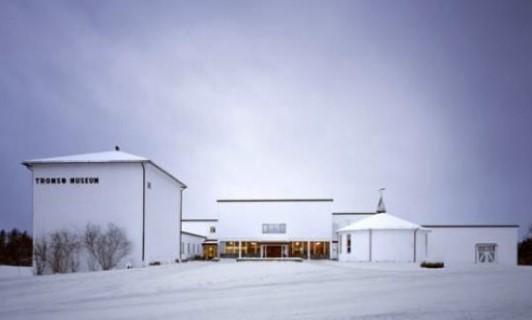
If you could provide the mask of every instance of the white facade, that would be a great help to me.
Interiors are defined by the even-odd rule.
[[[388,214],[383,213],[374,215],[351,224],[338,230],[339,237],[339,261],[346,261],[371,262],[417,262],[425,259],[427,252],[427,236],[428,230],[420,226],[398,218]]]
[[[131,255],[122,261],[122,267],[126,265],[139,266],[158,261],[162,263],[175,261],[180,255],[181,206],[182,192],[186,186],[178,180],[149,160],[119,151],[26,161],[22,163],[32,171],[33,205],[33,235],[35,240],[41,238],[52,232],[64,229],[82,233],[88,223],[105,227],[110,223],[124,229],[132,245]]]
[[[219,218],[218,223],[218,237],[220,241],[238,240],[261,241],[295,241],[299,240],[322,241],[331,241],[332,236],[330,227],[332,223],[331,212],[331,200],[317,201],[320,199],[305,199],[290,201],[290,199],[281,199],[277,201],[273,200],[218,200],[218,207]],[[286,224],[286,233],[263,233],[263,224]]]
[[[338,240],[338,235],[337,231],[342,228],[347,226],[353,223],[360,221],[360,220],[376,214],[375,212],[332,212],[332,219],[333,223],[332,228],[332,236],[334,241]]]
[[[494,263],[505,265],[517,265],[518,225],[446,225],[430,225],[426,227],[431,229],[428,239],[428,250],[430,259],[435,260],[443,261],[450,264],[470,264],[486,262],[487,263],[492,261],[482,261],[479,258],[479,246],[494,244]]]
[[[332,199],[252,199],[248,200],[218,200],[218,226],[217,230],[221,256],[228,254],[237,254],[241,257],[243,251],[245,255],[252,251],[255,256],[266,257],[274,257],[278,256],[287,257],[311,257],[318,258],[329,257],[332,239],[331,227],[332,223],[331,211]]]
[[[196,234],[184,231],[182,231],[182,241],[181,243],[182,259],[188,260],[201,257],[203,253],[202,245],[206,237]]]
[[[205,247],[209,259],[217,256],[248,257],[296,257],[322,259],[327,258],[351,261],[419,262],[426,259],[440,260],[446,263],[474,263],[485,262],[516,265],[517,258],[518,226],[442,226],[421,226],[386,214],[382,197],[379,203],[379,213],[332,212],[333,199],[238,199],[218,200],[218,219],[182,219],[182,192],[187,186],[148,159],[117,151],[107,152],[27,161],[23,163],[32,171],[33,213],[33,239],[40,239],[52,232],[67,229],[81,234],[88,223],[104,227],[111,223],[123,228],[132,244],[131,254],[120,265],[142,266],[154,262],[165,263],[201,256]]]
[[[333,222],[332,227],[332,236],[333,242],[331,250],[331,259],[338,259],[339,247],[339,241],[338,230],[349,225],[367,217],[377,214],[374,212],[332,212],[332,219]]]
[[[213,240],[217,239],[217,229],[218,219],[182,219],[182,230],[188,232],[200,235],[205,237],[208,239]]]

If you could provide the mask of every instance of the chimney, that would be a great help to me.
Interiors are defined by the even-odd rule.
[[[386,188],[383,188],[379,189],[380,194],[380,198],[378,204],[376,213],[386,213],[386,210],[383,198],[383,192],[385,189]]]

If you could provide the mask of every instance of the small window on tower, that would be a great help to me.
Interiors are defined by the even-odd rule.
[[[151,182],[147,182],[147,188],[150,189],[151,189]]]

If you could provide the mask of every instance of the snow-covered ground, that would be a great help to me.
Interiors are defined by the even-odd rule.
[[[8,278],[10,279],[19,277],[23,277],[32,276],[32,268],[30,267],[22,267],[12,266],[0,265],[0,280],[4,278]]]
[[[223,261],[218,263],[208,262],[193,262],[140,269],[33,277],[0,278],[0,319],[484,319],[532,319],[532,268],[520,267],[480,266],[456,267],[440,270],[425,270],[409,264],[359,264],[328,261],[312,262],[243,262]]]

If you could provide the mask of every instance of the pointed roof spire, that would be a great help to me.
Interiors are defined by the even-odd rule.
[[[380,188],[379,190],[380,194],[380,198],[378,204],[376,213],[386,213],[386,209],[383,198],[383,190],[384,192],[385,188]]]

